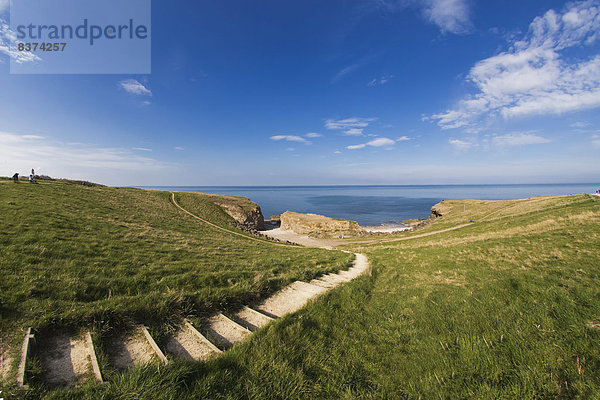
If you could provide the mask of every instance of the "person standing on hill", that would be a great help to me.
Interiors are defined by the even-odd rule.
[[[34,178],[35,172],[34,174],[34,170],[32,167],[31,171],[31,175],[30,173],[29,179],[30,183],[36,183],[34,182]]]
[[[19,173],[15,173],[13,176],[13,179],[14,183],[19,183]]]

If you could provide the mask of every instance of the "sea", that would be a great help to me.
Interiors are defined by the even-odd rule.
[[[246,197],[259,204],[266,219],[289,210],[302,213],[314,213],[358,222],[362,226],[386,226],[401,225],[404,220],[418,218],[425,218],[429,216],[431,207],[442,200],[460,200],[465,199],[498,200],[520,199],[543,195],[561,195],[593,193],[600,189],[600,183],[583,183],[579,184],[522,184],[500,185],[432,185],[364,186],[141,186],[137,188],[157,190],[202,192]]]

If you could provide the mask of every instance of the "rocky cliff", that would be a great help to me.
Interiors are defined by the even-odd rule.
[[[356,234],[365,231],[356,222],[352,221],[331,218],[315,214],[304,214],[288,211],[280,215],[281,227],[282,230],[291,230],[298,234],[323,237],[330,237],[342,235]]]
[[[435,204],[431,209],[431,214],[430,218],[434,218],[441,217],[449,213],[452,207],[445,205],[443,200],[442,202]]]
[[[260,208],[257,204],[244,197],[224,196],[215,196],[214,204],[218,205],[238,223],[244,227],[253,230],[264,230],[264,217]]]

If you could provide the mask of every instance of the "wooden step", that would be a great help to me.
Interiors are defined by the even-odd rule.
[[[167,339],[166,350],[168,352],[177,358],[192,360],[205,360],[216,354],[222,353],[221,351],[195,329],[189,322],[185,321],[176,331],[176,332]]]
[[[235,314],[233,318],[235,322],[236,322],[248,329],[252,331],[256,330],[261,327],[267,324],[274,319],[249,307],[244,307],[242,310]]]
[[[122,370],[129,368],[136,365],[144,365],[158,360],[155,352],[149,343],[139,325],[127,336],[115,336],[107,339],[107,345],[109,362],[117,369]]]
[[[309,282],[309,283],[314,285],[323,287],[329,289],[334,288],[340,284],[329,282],[319,279],[314,279]]]
[[[210,338],[225,348],[229,348],[235,344],[241,342],[252,334],[249,330],[233,321],[221,313],[217,313],[207,320],[207,331]]]
[[[290,286],[296,289],[304,291],[308,293],[310,293],[314,296],[320,295],[328,290],[328,288],[324,288],[324,287],[301,281],[294,281]]]
[[[89,373],[92,367],[88,347],[86,342],[85,335],[79,335],[75,337],[70,337],[65,333],[56,333],[46,339],[38,341],[38,352],[42,368],[45,372],[41,379],[52,385],[56,385],[75,386],[83,383],[91,377]]]
[[[25,380],[26,367],[27,361],[31,347],[31,341],[34,340],[34,336],[32,333],[32,329],[33,328],[29,327],[26,332],[22,345],[21,351],[21,355],[17,373],[17,386],[21,388],[26,387]]]
[[[269,316],[276,317],[281,317],[289,313],[295,312],[304,306],[310,299],[327,290],[327,288],[319,287],[302,282],[304,286],[295,282],[294,283],[281,290],[255,307],[256,310]],[[315,290],[316,287],[319,291]]]

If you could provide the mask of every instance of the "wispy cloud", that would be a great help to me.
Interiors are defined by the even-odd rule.
[[[184,147],[178,146],[177,146],[173,148],[175,149],[173,150],[179,151],[183,151],[184,149]]]
[[[371,87],[379,85],[387,84],[385,83],[389,82],[389,80],[393,78],[393,75],[383,75],[385,76],[380,76],[382,77],[372,79],[367,85]]]
[[[363,136],[363,133],[364,129],[360,128],[352,128],[343,132],[344,135],[351,136]]]
[[[10,4],[9,0],[0,0],[0,14],[6,11],[8,11],[9,4]]]
[[[119,82],[120,87],[129,93],[136,95],[145,95],[152,96],[152,92],[148,88],[138,81],[134,79],[126,79],[128,80],[123,80]]]
[[[568,4],[561,13],[551,10],[533,20],[524,39],[509,41],[509,49],[495,56],[482,60],[472,67],[467,79],[476,85],[478,92],[462,100],[454,109],[432,116],[441,128],[448,129],[475,125],[483,119],[500,115],[507,118],[536,115],[558,114],[592,108],[600,107],[600,55],[584,60],[567,58],[564,53],[571,48],[594,44],[600,37],[600,0],[588,0]]]
[[[510,146],[518,146],[538,144],[543,144],[551,142],[551,140],[547,138],[531,133],[523,132],[525,133],[518,132],[513,133],[509,133],[507,134],[494,136],[492,140],[493,144],[503,147]]]
[[[132,148],[132,150],[139,151],[152,152],[152,149],[148,148],[140,147],[136,147]]]
[[[442,33],[464,34],[470,32],[472,28],[470,17],[469,1],[465,0],[374,0],[377,5],[381,8],[390,11],[400,11],[410,7],[420,9],[426,19],[430,22],[438,26]]]
[[[331,83],[336,83],[347,75],[348,75],[358,70],[367,65],[369,61],[374,57],[372,56],[365,56],[356,62],[349,65],[343,68],[332,78]]]
[[[305,136],[309,138],[317,138],[322,137],[322,135],[318,133],[312,132],[308,133]]]
[[[11,133],[0,132],[0,156],[2,169],[10,165],[10,171],[3,170],[4,173],[28,170],[34,167],[41,172],[51,176],[87,179],[91,176],[111,174],[117,176],[124,171],[159,171],[171,168],[173,164],[167,164],[151,158],[138,155],[128,149],[102,147],[91,144],[75,143],[64,143],[36,135],[23,135]]]
[[[366,128],[370,123],[376,120],[376,118],[367,118],[351,117],[353,118],[340,119],[338,120],[334,119],[330,119],[326,120],[325,124],[325,128],[332,130],[346,130],[346,132],[353,129]],[[359,134],[362,134],[362,129],[361,130]],[[351,135],[354,133],[348,133]]]
[[[461,151],[465,151],[478,146],[478,144],[468,141],[457,139],[450,139],[449,142],[456,150]]]
[[[285,141],[302,143],[308,145],[312,144],[311,143],[311,142],[304,138],[300,136],[294,135],[274,135],[276,136],[271,136],[270,139],[276,141]]]
[[[600,135],[596,134],[597,135],[592,135],[591,140],[592,145],[597,148],[600,148]]]
[[[582,129],[586,128],[590,126],[590,124],[586,122],[576,122],[570,125],[573,128]]]
[[[375,147],[388,147],[392,146],[396,143],[393,139],[385,138],[381,137],[383,138],[378,138],[368,142],[360,144],[347,146],[346,148],[350,150],[360,149],[364,148],[368,146]]]
[[[15,50],[16,44],[16,35],[10,28],[6,21],[0,18],[0,53],[7,55],[13,61],[20,64],[37,61],[43,60],[33,52],[21,51]],[[0,14],[2,11],[2,0],[0,0]],[[1,58],[0,62],[2,62]]]
[[[406,136],[401,136],[396,139],[396,142],[408,141],[413,140],[413,138]]]

